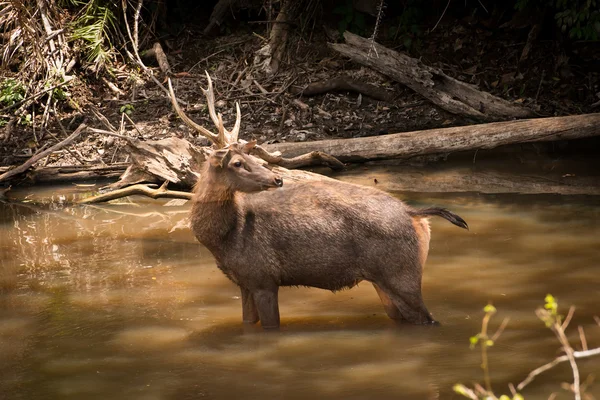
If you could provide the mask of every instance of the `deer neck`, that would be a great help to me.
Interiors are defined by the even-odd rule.
[[[193,202],[190,220],[192,229],[198,240],[213,252],[213,253],[224,246],[224,242],[227,236],[236,226],[238,217],[237,206],[234,192],[213,179],[206,182],[202,182],[196,191],[192,201]]]

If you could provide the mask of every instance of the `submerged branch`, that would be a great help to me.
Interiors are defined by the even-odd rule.
[[[153,185],[138,184],[130,186],[126,188],[115,190],[108,193],[101,194],[96,196],[84,199],[78,202],[80,204],[88,204],[104,202],[116,199],[133,195],[142,195],[156,199],[161,198],[192,199],[192,193],[180,191],[175,191],[167,190],[166,187],[169,181],[166,181],[160,188],[154,189],[150,186],[157,186]]]

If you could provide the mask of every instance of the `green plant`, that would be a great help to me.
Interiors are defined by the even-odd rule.
[[[569,361],[573,374],[573,383],[561,385],[574,393],[575,400],[581,400],[582,396],[586,389],[587,383],[582,384],[576,359],[600,355],[600,347],[592,349],[587,349],[587,340],[580,326],[579,330],[583,351],[575,351],[570,344],[565,331],[569,324],[574,313],[574,307],[570,308],[567,317],[563,318],[558,312],[558,303],[552,295],[548,294],[545,298],[545,305],[536,310],[536,314],[555,335],[560,343],[565,354],[556,358],[552,361],[531,371],[525,379],[514,388],[513,384],[509,385],[513,397],[506,395],[497,396],[492,389],[489,368],[487,349],[493,345],[508,323],[508,319],[504,320],[494,335],[490,337],[488,333],[488,326],[491,318],[496,312],[496,308],[489,304],[484,308],[485,315],[483,319],[481,332],[470,338],[470,346],[473,350],[478,344],[481,349],[482,366],[484,377],[484,387],[476,384],[473,389],[459,383],[452,386],[455,392],[465,397],[475,400],[524,400],[523,396],[518,392],[532,382],[536,376],[552,368],[557,364]],[[600,326],[600,319],[596,320]]]
[[[568,33],[569,37],[573,39],[584,40],[598,40],[600,37],[600,0],[517,0],[515,7],[517,10],[522,11],[529,7],[536,9],[549,8],[553,14],[556,23],[563,33]]]
[[[130,115],[132,114],[135,109],[133,105],[131,104],[126,104],[120,107],[120,112],[123,113],[124,113],[129,116]]]
[[[0,104],[5,107],[12,106],[16,103],[24,100],[25,88],[21,82],[15,79],[9,79],[11,78],[3,80],[0,84]]]
[[[30,126],[32,123],[32,114],[31,116],[30,112],[19,118],[19,124],[20,124],[24,126]]]
[[[101,0],[91,0],[86,3],[74,1],[71,3],[79,6],[85,4],[73,24],[73,30],[71,36],[71,40],[81,40],[83,43],[83,51],[85,59],[88,63],[93,64],[93,67],[97,72],[113,61],[115,52],[112,43],[111,37],[115,36],[118,31],[117,24],[117,19],[115,15],[114,4],[110,2],[105,3]]]
[[[485,313],[483,318],[481,331],[469,339],[470,343],[470,348],[474,349],[478,344],[480,348],[482,361],[481,366],[483,371],[485,388],[479,386],[474,390],[467,387],[461,384],[457,384],[453,386],[453,390],[457,393],[472,399],[478,399],[480,398],[492,400],[523,400],[523,397],[518,393],[513,393],[512,397],[505,395],[498,397],[494,394],[491,384],[489,363],[488,356],[488,348],[493,346],[507,325],[509,319],[504,319],[499,327],[494,334],[490,336],[488,332],[489,328],[489,323],[492,317],[497,311],[493,305],[489,304],[482,309]]]

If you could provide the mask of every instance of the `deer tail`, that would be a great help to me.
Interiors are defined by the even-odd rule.
[[[454,213],[444,208],[434,207],[422,209],[415,209],[409,210],[408,214],[414,217],[418,217],[437,216],[441,217],[447,220],[453,224],[457,226],[468,230],[468,224],[461,217]]]

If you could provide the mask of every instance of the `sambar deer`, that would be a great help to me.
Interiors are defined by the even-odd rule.
[[[260,320],[264,329],[279,328],[278,290],[280,286],[310,286],[334,291],[352,287],[365,279],[373,284],[389,317],[395,320],[417,324],[435,323],[423,301],[421,291],[423,268],[428,254],[430,237],[428,216],[439,216],[462,228],[468,229],[467,223],[459,216],[443,208],[415,209],[381,190],[334,180],[293,182],[284,184],[281,178],[249,154],[255,143],[238,143],[240,113],[238,106],[237,121],[231,133],[225,129],[220,115],[215,114],[211,78],[206,94],[210,114],[219,131],[218,135],[190,124],[221,148],[210,153],[194,190],[190,220],[192,229],[197,238],[214,256],[218,266],[241,290],[243,321],[252,325]],[[171,99],[177,112],[184,121],[189,119],[178,106],[171,87]]]

